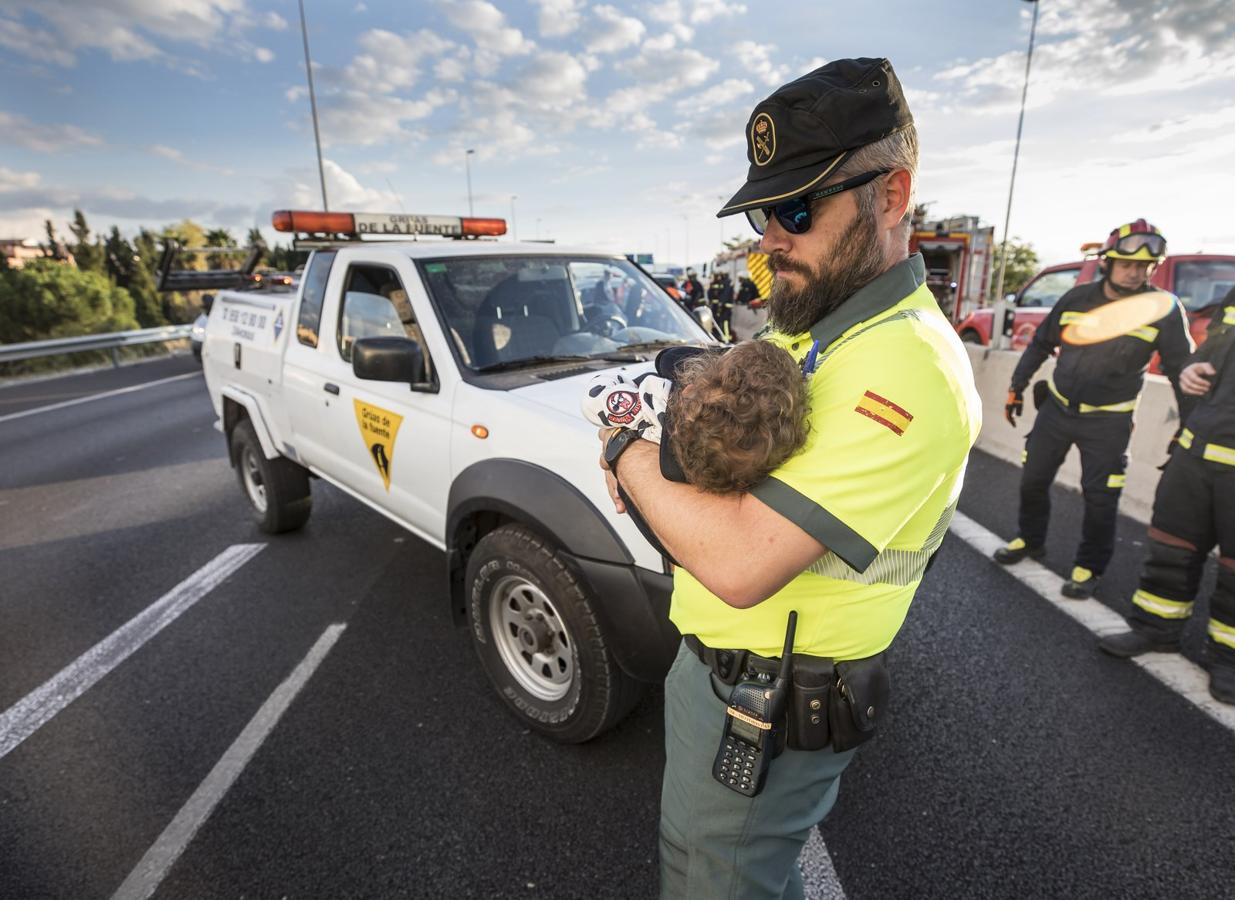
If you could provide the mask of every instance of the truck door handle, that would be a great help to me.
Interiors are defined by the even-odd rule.
[[[324,384],[324,390],[336,396],[340,394],[340,389],[337,384],[329,383]]]

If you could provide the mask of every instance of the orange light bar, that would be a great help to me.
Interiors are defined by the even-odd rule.
[[[505,220],[494,218],[461,218],[462,234],[466,236],[500,236],[506,234],[507,229]]]
[[[355,234],[355,222],[352,213],[284,210],[273,212],[272,221],[275,231],[316,234]]]

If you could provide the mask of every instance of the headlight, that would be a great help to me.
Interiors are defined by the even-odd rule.
[[[191,334],[192,338],[200,341],[204,339],[206,330],[204,326],[194,325],[191,330]]]

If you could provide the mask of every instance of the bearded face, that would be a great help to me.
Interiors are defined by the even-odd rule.
[[[792,260],[782,251],[774,251],[769,257],[768,264],[773,273],[790,272],[798,275],[801,280],[791,285],[787,279],[777,278],[772,287],[769,304],[769,319],[774,328],[785,334],[798,334],[804,332],[881,274],[886,268],[873,213],[859,211],[845,231],[840,234],[829,257],[818,260],[814,266],[802,261]]]

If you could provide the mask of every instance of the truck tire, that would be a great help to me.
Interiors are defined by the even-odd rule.
[[[963,343],[983,344],[980,333],[975,330],[971,329],[967,329],[961,333],[960,337]]]
[[[644,687],[621,670],[609,650],[595,608],[597,602],[590,590],[561,560],[550,543],[523,525],[507,524],[482,537],[469,557],[466,576],[469,624],[476,650],[491,683],[516,717],[528,727],[560,743],[581,743],[605,732],[625,716],[640,698]]]
[[[250,421],[246,418],[240,421],[233,430],[231,438],[231,452],[241,487],[250,503],[256,520],[262,531],[273,534],[300,529],[308,519],[311,511],[311,495],[307,470],[285,458],[266,459]]]

